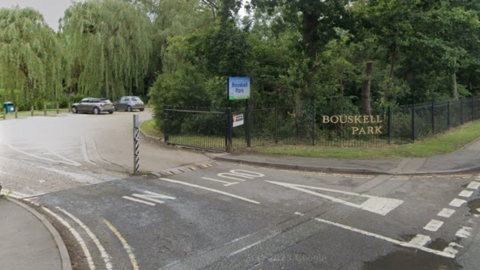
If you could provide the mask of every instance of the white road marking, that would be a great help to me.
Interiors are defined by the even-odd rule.
[[[95,244],[97,247],[105,264],[106,269],[108,270],[112,270],[113,268],[112,264],[110,261],[110,257],[107,253],[105,249],[96,236],[84,223],[75,216],[74,215],[59,207],[55,207],[59,210],[76,222],[81,228],[85,230],[85,231]]]
[[[369,236],[382,240],[401,246],[405,247],[418,249],[426,252],[445,257],[450,258],[455,258],[455,254],[449,253],[428,248],[423,246],[412,244],[408,242],[404,242],[394,239],[373,233],[342,224],[318,218],[315,218],[317,221],[334,226],[348,230],[354,232]]]
[[[169,196],[156,193],[148,191],[143,191],[144,194],[134,193],[133,192],[132,196],[140,199],[146,201],[148,201],[161,204],[165,203],[165,202],[161,200],[174,200],[177,198]]]
[[[474,191],[470,191],[464,190],[460,192],[459,195],[461,197],[468,198],[472,196],[473,192]]]
[[[455,236],[463,238],[468,238],[471,234],[471,228],[469,227],[465,227],[465,226],[463,227],[458,231],[457,232],[455,235]]]
[[[230,172],[239,176],[242,177],[250,179],[259,178],[264,177],[265,175],[261,173],[255,172],[239,169],[233,169],[235,170],[230,170]]]
[[[149,202],[142,200],[134,198],[127,196],[123,196],[122,198],[132,201],[142,203],[150,206],[154,206],[157,204]]]
[[[455,207],[459,207],[463,205],[463,204],[467,202],[464,200],[458,199],[456,198],[452,200],[449,204],[451,206]]]
[[[409,243],[409,244],[417,246],[424,246],[431,241],[431,238],[429,236],[420,234],[417,234]]]
[[[259,241],[257,242],[256,242],[241,249],[231,253],[228,255],[226,256],[229,257],[230,257],[234,255],[242,252],[252,247],[257,245],[263,241]]]
[[[300,216],[304,216],[304,214],[299,212],[295,212],[294,214]]]
[[[458,248],[462,248],[464,247],[454,242],[451,242],[448,247],[447,246],[444,250],[444,252],[449,253],[455,256],[459,251],[458,252]]]
[[[0,194],[11,197],[17,199],[21,199],[32,196],[38,196],[43,194],[42,192],[41,194],[29,195],[25,194],[9,190],[3,189],[0,192]]]
[[[80,245],[87,260],[90,270],[95,270],[95,264],[86,244],[80,235],[69,223],[53,212],[47,208],[43,207],[42,207],[45,211],[55,218],[66,227],[75,238]]]
[[[236,184],[238,184],[238,182],[229,182],[225,181],[212,178],[204,177],[202,177],[202,179],[216,182],[223,183],[225,187],[226,186],[230,186]]]
[[[69,164],[75,166],[81,166],[81,164],[72,160],[67,158],[60,155],[55,152],[51,151],[53,150],[48,149],[49,152],[61,159],[65,160],[67,163],[65,164]]]
[[[188,186],[205,190],[221,194],[223,195],[232,197],[238,199],[248,202],[256,204],[260,204],[260,202],[249,199],[233,194],[218,190],[205,187],[180,181],[170,179],[162,178],[158,178],[158,179],[172,183],[174,183]]]
[[[287,183],[278,182],[270,181],[265,181],[267,182],[289,188],[306,193],[320,197],[339,203],[371,212],[385,216],[386,215],[393,210],[404,202],[401,200],[387,198],[374,196],[355,193],[338,190],[324,188],[309,186]],[[362,204],[357,204],[353,203],[327,195],[313,191],[311,189],[343,194],[348,195],[366,198],[368,199]]]
[[[108,220],[104,219],[104,222],[108,227],[116,236],[122,244],[129,257],[131,263],[134,270],[139,270],[138,264],[135,256],[131,248],[128,243],[125,239],[120,233]]]
[[[455,212],[455,210],[447,208],[443,208],[437,215],[441,217],[450,218]]]
[[[71,162],[67,162],[55,160],[43,157],[41,157],[37,155],[31,154],[27,152],[20,149],[16,148],[11,145],[7,143],[4,144],[8,146],[8,147],[15,151],[31,157],[42,160],[47,161],[53,163],[62,163],[68,165],[78,166],[82,165],[73,161]],[[62,157],[57,154],[50,151],[53,154],[63,159]]]
[[[224,178],[230,179],[243,182],[247,180],[239,178],[238,177],[234,177],[234,176],[238,176],[237,174],[229,173],[218,173],[217,176]]]
[[[467,187],[467,188],[476,190],[477,189],[480,187],[480,182],[471,182]],[[480,180],[479,178],[478,180]]]
[[[441,228],[444,223],[444,222],[437,220],[432,219],[424,228],[426,230],[430,231],[435,232],[440,228]]]

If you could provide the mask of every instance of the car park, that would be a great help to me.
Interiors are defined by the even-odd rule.
[[[118,110],[123,110],[131,112],[132,111],[137,109],[144,112],[145,106],[143,102],[139,97],[135,96],[122,96],[121,98],[114,102],[115,110],[120,111]]]
[[[103,112],[107,112],[110,114],[114,113],[115,109],[115,108],[111,101],[107,99],[87,97],[87,98],[82,99],[79,103],[74,103],[71,108],[73,113],[88,113],[99,114]]]

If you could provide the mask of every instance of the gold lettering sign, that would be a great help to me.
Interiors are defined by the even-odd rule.
[[[366,127],[351,127],[352,135],[366,135],[383,134],[382,130],[382,126],[374,125],[384,123],[380,115],[335,115],[331,116],[323,115],[322,118],[322,124],[330,124],[328,123],[336,124],[340,123],[341,124],[373,124]]]

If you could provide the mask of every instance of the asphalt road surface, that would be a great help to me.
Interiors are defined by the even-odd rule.
[[[57,138],[36,133],[23,125],[21,133],[14,122],[0,121],[0,167],[2,184],[28,200],[53,223],[60,232],[69,250],[74,269],[276,269],[423,269],[434,270],[457,269],[478,269],[480,246],[479,228],[480,202],[479,198],[480,174],[428,176],[391,176],[330,174],[288,171],[223,163],[166,177],[148,176],[130,177],[120,158],[104,154],[102,149],[112,149],[119,146],[119,141],[99,139],[122,123],[113,121],[111,116],[82,116],[49,118],[43,125],[45,133],[53,134],[52,129],[62,130]],[[130,128],[130,122],[121,127]]]

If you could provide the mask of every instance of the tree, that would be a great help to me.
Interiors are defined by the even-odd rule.
[[[149,67],[150,56],[152,52],[151,29],[151,23],[146,13],[137,4],[113,0],[98,0],[76,3],[65,12],[65,16],[61,22],[60,27],[68,53],[69,67],[68,85],[82,94],[103,96],[114,99],[122,95],[129,94],[145,95],[143,83]]]
[[[36,100],[44,100],[48,97],[58,98],[62,88],[61,82],[62,76],[61,59],[62,61],[62,49],[53,30],[47,26],[42,15],[37,11],[31,8],[23,8],[16,7],[9,9],[0,9],[0,88],[8,89],[13,92],[16,89],[20,89],[23,101],[29,104]]]

